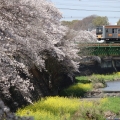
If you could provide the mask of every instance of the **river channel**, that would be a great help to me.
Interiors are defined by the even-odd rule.
[[[107,87],[101,89],[105,92],[119,92],[120,90],[120,81],[110,81],[108,82],[107,83]]]

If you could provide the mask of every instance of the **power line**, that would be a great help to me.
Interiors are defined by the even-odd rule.
[[[85,18],[87,17],[80,16],[81,17],[78,16],[74,17],[76,16],[72,16],[68,17],[64,16],[62,17],[66,19],[71,18],[69,19],[78,18]],[[120,19],[120,17],[112,17],[106,16],[109,18],[116,18]],[[86,16],[88,17],[90,16]]]
[[[90,0],[92,1],[88,0],[75,0],[73,1],[75,2],[89,2],[87,1],[92,2],[96,1],[97,0]],[[108,2],[108,1],[112,2],[116,2],[114,1],[119,2],[120,0],[99,0],[100,3],[102,1]],[[64,1],[72,1],[74,0],[66,0]],[[55,0],[51,0],[53,1]],[[97,2],[98,2],[98,1],[97,1]]]
[[[99,0],[99,3],[104,2],[120,2],[120,0],[100,0],[102,1]],[[87,1],[83,0],[76,0],[75,2],[74,0],[74,4],[76,2],[96,2],[96,0],[95,1],[93,0],[94,1],[86,0]],[[73,0],[66,0],[63,2],[67,1],[71,2],[72,1],[73,3]],[[97,0],[97,2],[98,2],[98,1]]]
[[[106,6],[100,5],[102,6],[98,5],[100,6],[94,5],[95,6],[91,5],[91,6],[88,4],[83,4],[77,5],[79,4],[75,5],[77,4],[68,4],[70,3],[66,4],[58,4],[60,3],[56,4],[57,5],[63,5],[67,6],[65,5],[69,6],[67,5],[73,6],[77,6],[84,7],[82,6],[87,7],[103,7],[108,8],[108,7],[112,8],[110,7],[115,8],[120,8],[120,6]]]
[[[83,11],[93,11],[106,12],[120,12],[120,11],[116,11],[106,10],[92,10],[84,9],[80,9],[68,8],[59,8],[57,9],[70,10]]]
[[[99,2],[103,1],[108,2],[120,2],[120,0],[99,0]],[[94,2],[94,0],[93,0],[89,2]],[[83,2],[83,0],[81,0],[82,2]],[[86,0],[86,1],[88,1],[90,0]],[[85,1],[85,0],[84,0],[84,3]],[[95,0],[95,1],[96,1],[97,0]]]
[[[76,1],[73,2],[73,0],[71,1],[69,0],[69,1],[59,2],[59,4],[63,4],[64,3],[69,4],[69,3],[73,4],[75,3],[79,4],[84,3],[98,3],[98,1],[94,0],[96,1],[78,1],[74,2]],[[107,5],[113,3],[114,3],[118,4],[120,1],[116,1],[114,0],[112,1],[99,1],[99,6],[101,4],[105,4]],[[54,4],[58,4],[58,2],[54,2]],[[66,2],[70,2],[68,3]],[[108,4],[106,4],[106,3],[107,3]]]

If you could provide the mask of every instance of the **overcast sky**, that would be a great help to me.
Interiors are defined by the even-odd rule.
[[[109,20],[109,21],[111,24],[115,24],[120,18],[120,0],[51,0],[60,11],[62,12],[63,16],[63,20],[70,20],[68,21],[75,19],[81,20],[82,19],[88,16],[92,15],[107,16]]]

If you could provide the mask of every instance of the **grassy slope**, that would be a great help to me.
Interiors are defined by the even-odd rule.
[[[81,98],[69,97],[61,97],[55,96],[57,97],[48,97],[36,102],[32,105],[30,105],[22,109],[19,109],[16,114],[22,116],[34,116],[35,120],[74,120],[87,120],[85,119],[91,120],[95,119],[96,120],[106,120],[105,117],[105,113],[108,111],[117,115],[120,115],[120,106],[119,108],[120,102],[120,98],[118,97],[103,98],[98,101],[83,101],[79,99]],[[72,86],[71,86],[63,91],[64,96],[69,96],[73,95],[74,96],[78,96],[85,92],[86,92],[92,89],[92,85],[93,84],[89,83],[91,78],[92,80],[92,81],[97,79],[98,81],[101,80],[115,80],[119,78],[120,76],[120,74],[116,73],[118,74],[109,75],[105,76],[106,75],[94,75],[87,77],[81,76],[83,77],[76,77],[77,79],[77,83]],[[92,79],[93,78],[95,79]]]
[[[44,99],[41,100],[43,101],[37,101],[34,105],[30,105],[22,109],[20,109],[17,111],[17,115],[24,116],[34,116],[35,120],[66,120],[73,120],[71,119],[78,120],[85,120],[89,118],[89,120],[93,120],[93,118],[96,120],[105,120],[104,114],[106,111],[110,111],[116,113],[116,114],[120,114],[119,111],[120,111],[120,107],[118,107],[120,103],[120,102],[119,98],[103,98],[97,101],[83,101],[77,98],[70,98],[60,97],[56,96],[58,97],[48,97]]]

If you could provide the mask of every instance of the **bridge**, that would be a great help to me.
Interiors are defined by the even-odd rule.
[[[99,56],[101,60],[100,66],[104,68],[106,67],[106,68],[110,67],[114,67],[116,71],[117,71],[116,67],[120,67],[120,43],[80,43],[82,44],[78,44],[79,50],[80,48],[79,55],[83,56],[81,55],[86,56]]]
[[[120,56],[120,43],[80,43],[79,45],[78,43],[78,48],[79,46],[80,50],[79,54],[84,55],[88,55],[103,56]]]

